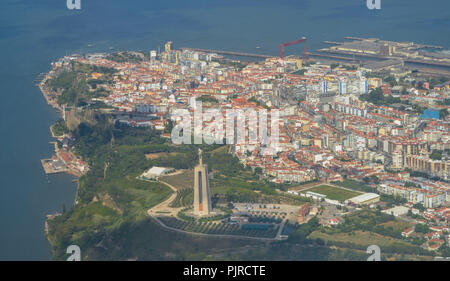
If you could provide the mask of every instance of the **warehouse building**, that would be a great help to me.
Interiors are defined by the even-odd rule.
[[[346,201],[346,203],[351,203],[359,205],[366,205],[375,203],[379,201],[380,200],[380,196],[378,194],[372,193],[364,193],[364,194],[351,198]]]
[[[396,217],[400,216],[405,215],[408,213],[409,208],[402,206],[398,206],[382,211],[384,213],[395,216]]]
[[[155,166],[150,169],[142,174],[141,177],[144,179],[156,179],[161,176],[164,175],[165,175],[175,170],[173,168],[157,167]]]

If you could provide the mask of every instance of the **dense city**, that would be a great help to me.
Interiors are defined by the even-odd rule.
[[[430,251],[435,251],[449,245],[450,193],[450,136],[448,111],[450,106],[450,81],[443,77],[417,75],[417,70],[407,68],[397,58],[384,63],[377,62],[364,65],[353,60],[342,62],[330,61],[325,57],[311,58],[295,56],[275,57],[245,61],[227,58],[217,53],[192,49],[175,49],[172,42],[166,42],[163,51],[102,53],[67,56],[52,64],[52,69],[41,85],[71,70],[74,64],[91,66],[98,70],[91,72],[85,77],[90,95],[80,99],[69,91],[49,91],[47,85],[42,90],[49,103],[60,110],[68,127],[76,110],[93,108],[114,117],[114,122],[123,126],[142,128],[149,127],[161,132],[161,137],[170,140],[170,130],[181,121],[173,116],[176,110],[185,109],[192,113],[195,109],[221,109],[221,119],[227,119],[225,110],[279,111],[279,132],[277,146],[271,146],[255,143],[234,143],[229,151],[245,167],[251,169],[258,179],[278,185],[277,192],[284,196],[309,198],[310,202],[297,207],[282,204],[234,203],[228,224],[248,224],[250,216],[263,213],[277,219],[276,239],[286,238],[289,223],[305,223],[318,213],[320,225],[335,227],[345,221],[345,217],[360,209],[373,209],[398,218],[402,224],[401,239],[413,242]],[[73,154],[71,147],[74,136],[61,132],[56,149],[57,155],[43,162],[47,172],[70,171],[80,176],[90,170],[88,164]],[[392,42],[370,49],[372,53],[393,56],[396,50]],[[141,176],[147,180],[162,177],[167,169],[154,167],[160,174]],[[157,209],[159,213],[173,213],[169,207]],[[163,226],[172,223],[166,218],[159,221]],[[340,47],[347,52],[351,47],[344,44]],[[369,48],[360,42],[357,48]],[[56,123],[51,130],[55,135]]]

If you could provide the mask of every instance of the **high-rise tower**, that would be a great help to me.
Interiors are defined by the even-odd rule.
[[[209,185],[207,165],[202,163],[202,151],[203,150],[199,149],[199,163],[194,169],[194,214],[200,216],[209,215],[212,210]]]
[[[165,47],[165,52],[169,53],[170,51],[171,53],[173,43],[174,42],[170,41],[166,43],[164,47]]]

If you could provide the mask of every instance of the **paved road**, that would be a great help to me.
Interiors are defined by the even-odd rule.
[[[283,220],[279,227],[278,231],[275,237],[276,240],[281,240],[281,234],[286,222],[286,220]]]
[[[178,191],[175,187],[168,183],[160,180],[159,182],[166,185],[175,192],[169,197],[169,198],[153,207],[149,209],[147,213],[152,216],[153,215],[160,215],[163,213],[167,216],[176,216],[177,214],[183,207],[176,208],[170,207],[170,204],[176,199]]]

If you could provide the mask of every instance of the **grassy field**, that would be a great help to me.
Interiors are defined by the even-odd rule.
[[[396,221],[391,221],[380,224],[381,226],[386,227],[392,227],[394,231],[403,231],[410,227],[411,227],[411,225],[405,221],[395,220]]]
[[[178,152],[169,152],[171,153],[164,152],[161,152],[157,153],[151,153],[145,154],[145,158],[148,160],[152,160],[157,159],[163,156],[175,156],[179,154]]]
[[[170,184],[179,190],[185,189],[190,188],[188,189],[193,189],[194,183],[194,174],[193,170],[187,170],[182,173],[171,176],[166,176],[160,177],[161,180]]]
[[[401,240],[385,236],[380,235],[376,233],[370,232],[356,231],[352,234],[348,233],[336,233],[332,234],[324,233],[318,230],[313,232],[309,235],[309,238],[315,239],[319,238],[325,241],[333,241],[351,243],[364,246],[377,245],[381,247],[390,245],[393,243],[397,243],[409,246],[412,245]]]
[[[180,190],[177,192],[177,196],[175,199],[170,205],[172,207],[182,207],[189,206],[193,204],[193,198],[194,196],[193,189],[186,189],[188,188]]]
[[[352,191],[328,185],[320,185],[303,191],[309,191],[325,195],[327,195],[327,198],[334,200],[343,201],[356,196],[360,195],[361,193],[354,191]]]
[[[331,261],[366,261],[369,254],[367,254],[366,250],[351,249],[345,248],[335,247],[335,251],[331,252],[330,256],[327,258]],[[434,257],[430,256],[415,255],[407,254],[399,254],[385,253],[381,252],[381,261],[405,261],[403,260],[411,261],[432,261]]]
[[[361,182],[346,179],[342,182],[336,182],[335,184],[340,186],[358,191],[367,192],[373,192],[373,189],[369,186]]]

